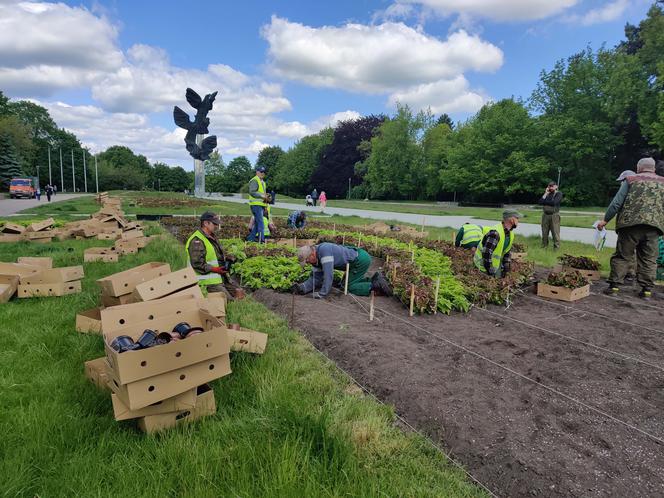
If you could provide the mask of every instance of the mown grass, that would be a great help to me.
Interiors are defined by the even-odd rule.
[[[0,356],[0,489],[5,496],[234,496],[326,497],[339,496],[483,496],[437,451],[419,436],[401,433],[394,425],[393,410],[357,393],[349,379],[321,356],[281,319],[250,298],[228,306],[228,321],[266,332],[270,338],[266,355],[233,354],[233,374],[213,383],[218,410],[212,417],[150,437],[137,431],[130,422],[114,422],[109,395],[96,389],[83,375],[83,362],[103,355],[102,337],[74,332],[75,312],[98,305],[97,278],[149,261],[168,261],[175,270],[185,265],[184,250],[172,238],[151,243],[137,255],[124,256],[119,263],[85,263],[84,292],[72,296],[15,300],[1,306],[0,335],[3,341]],[[52,256],[56,266],[81,264],[83,248],[104,243],[96,240],[71,240],[44,245],[27,243],[0,244],[0,261],[15,261],[18,256]]]

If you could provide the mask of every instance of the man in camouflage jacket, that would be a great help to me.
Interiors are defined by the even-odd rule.
[[[598,229],[602,229],[617,214],[616,229],[618,239],[615,252],[611,258],[611,269],[608,281],[609,286],[604,292],[610,295],[618,294],[619,287],[623,282],[636,250],[637,266],[637,282],[642,287],[638,297],[650,299],[656,275],[658,251],[658,239],[664,232],[664,178],[655,174],[655,161],[651,158],[643,158],[637,164],[637,174],[626,178],[608,208],[603,219],[598,225]]]

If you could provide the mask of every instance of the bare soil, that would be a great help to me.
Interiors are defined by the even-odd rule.
[[[620,300],[596,294],[575,303],[542,300],[530,292],[516,298],[509,308],[490,307],[461,314],[409,317],[407,312],[394,298],[376,298],[376,320],[368,322],[368,298],[354,298],[335,291],[325,302],[301,295],[295,299],[295,325],[314,345],[409,422],[445,448],[475,476],[498,496],[586,496],[647,497],[664,496],[664,446],[636,429],[664,440],[664,309],[658,299],[645,304],[626,291]],[[253,296],[284,317],[291,317],[291,295],[259,290]]]

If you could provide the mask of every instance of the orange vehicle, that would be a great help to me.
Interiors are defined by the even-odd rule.
[[[15,178],[11,179],[10,186],[10,198],[34,198],[36,193],[37,178],[28,177],[26,178]]]

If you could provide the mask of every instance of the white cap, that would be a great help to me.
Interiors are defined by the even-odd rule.
[[[637,175],[636,174],[633,170],[624,170],[616,179],[616,181],[622,181],[626,179],[627,178],[625,177]]]

